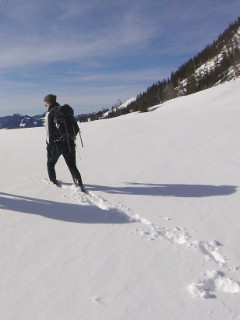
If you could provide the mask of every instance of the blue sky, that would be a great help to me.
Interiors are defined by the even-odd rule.
[[[120,100],[124,101],[137,95],[157,81],[167,77],[180,66],[214,40],[227,28],[230,23],[236,20],[240,12],[240,0],[134,0],[87,0],[0,0],[0,116],[16,113],[33,115],[45,112],[43,99],[46,94],[53,93],[57,95],[60,104],[68,103],[74,107],[76,114],[97,111],[105,107],[109,108]]]

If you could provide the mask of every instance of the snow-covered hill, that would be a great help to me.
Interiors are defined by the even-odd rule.
[[[230,25],[228,30],[225,31],[225,37],[223,34],[218,37],[220,38],[211,45],[216,49],[212,51],[216,54],[214,56],[210,56],[206,61],[201,62],[199,67],[192,66],[194,70],[191,75],[187,78],[179,82],[177,89],[179,95],[183,95],[187,94],[187,87],[192,81],[196,84],[200,82],[204,79],[205,84],[205,88],[209,87],[209,83],[211,83],[210,87],[214,85],[218,85],[225,82],[238,78],[240,74],[239,52],[240,48],[240,29],[239,24],[236,23],[235,31],[232,31],[232,26]],[[209,46],[207,46],[205,50],[199,55],[199,61],[201,61],[200,55],[209,50]],[[212,78],[211,81],[206,79],[212,74]],[[230,38],[229,34],[231,30],[231,36]],[[230,55],[232,57],[230,60]],[[219,66],[221,68],[218,70]]]
[[[67,320],[83,319],[116,320],[193,320],[212,319],[217,320],[240,319],[240,266],[239,251],[240,205],[239,188],[240,184],[239,165],[240,161],[239,140],[240,95],[238,79],[199,93],[175,99],[153,108],[147,114],[134,113],[117,118],[81,124],[84,149],[78,140],[78,165],[90,194],[85,196],[71,186],[71,178],[62,158],[56,166],[57,175],[63,184],[62,190],[48,183],[46,169],[45,133],[43,128],[0,131],[0,174],[1,178],[0,201],[0,256],[0,312],[2,320]]]
[[[136,100],[136,97],[134,97],[129,99],[117,106],[112,108],[110,111],[105,112],[102,116],[102,118],[107,118],[112,113],[117,113],[115,112],[119,111],[119,115],[121,115],[121,110],[125,108],[132,102]]]
[[[235,49],[240,49],[240,29],[239,27],[229,40],[227,43],[225,43],[221,44],[221,48],[219,50],[218,54],[213,58],[202,64],[201,67],[197,68],[194,75],[197,79],[202,78],[205,74],[210,73],[210,72],[215,70],[219,64],[223,61],[224,57],[225,56],[230,54],[228,53],[232,53]],[[225,82],[227,80],[231,80],[239,76],[240,66],[239,64],[235,65],[232,65],[228,70],[224,76],[222,78],[217,84],[221,82],[224,78]]]
[[[10,129],[23,128],[27,128],[38,127],[43,126],[44,122],[44,114],[42,115],[38,115],[30,117],[30,116],[27,115],[15,114],[11,116],[8,116],[0,117],[0,129],[6,129],[4,128]]]

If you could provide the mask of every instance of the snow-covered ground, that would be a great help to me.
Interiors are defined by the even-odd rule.
[[[1,178],[0,199],[0,314],[2,320],[94,320],[177,320],[195,320],[210,319],[219,320],[240,319],[240,256],[239,251],[240,217],[239,210],[240,162],[239,137],[240,99],[240,79],[190,96],[174,99],[143,114],[135,113],[117,118],[81,124],[84,149],[78,138],[77,158],[82,177],[90,193],[85,196],[71,186],[72,180],[64,162],[61,158],[56,168],[58,177],[64,186],[60,189],[47,182],[45,139],[44,128],[9,130],[0,130],[0,174]]]

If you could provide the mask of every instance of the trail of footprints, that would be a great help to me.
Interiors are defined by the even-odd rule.
[[[211,261],[216,265],[216,269],[212,270],[208,270],[203,274],[199,280],[188,285],[188,292],[195,298],[203,298],[205,299],[217,297],[217,292],[232,293],[240,293],[240,283],[227,275],[227,273],[237,272],[237,276],[239,280],[240,266],[234,267],[232,268],[228,265],[226,257],[223,255],[222,250],[223,245],[218,241],[214,240],[213,241],[199,240],[201,241],[191,240],[191,236],[185,228],[175,227],[172,228],[168,227],[160,227],[152,223],[148,222],[139,226],[133,231],[130,233],[135,233],[148,240],[157,240],[159,239],[164,240],[176,245],[183,245],[187,248],[195,251],[202,255],[205,261]],[[171,220],[166,218],[165,220]]]
[[[89,192],[88,194],[83,194],[74,188],[72,188],[72,198],[79,203],[85,205],[93,205],[98,207],[102,210],[107,211],[111,209],[114,209],[123,214],[128,216],[129,222],[134,222],[138,224],[138,226],[131,229],[130,233],[132,234],[141,236],[141,238],[149,240],[164,240],[169,242],[170,244],[178,246],[184,246],[187,248],[199,253],[204,259],[204,261],[211,261],[217,266],[212,270],[208,270],[195,282],[188,285],[188,290],[192,297],[205,299],[212,298],[216,298],[218,292],[231,293],[233,294],[240,293],[240,283],[226,274],[230,273],[234,273],[239,280],[240,274],[240,266],[234,267],[233,268],[228,265],[226,257],[223,255],[222,250],[223,246],[219,241],[193,240],[187,229],[180,227],[161,227],[144,218],[141,217],[128,208],[119,203],[115,203],[107,200],[93,192]],[[165,218],[166,221],[171,220],[170,218]]]

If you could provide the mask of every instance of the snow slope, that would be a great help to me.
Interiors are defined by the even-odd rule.
[[[136,100],[136,97],[132,97],[134,98],[131,98],[126,101],[120,105],[112,108],[112,109],[108,111],[103,114],[102,118],[107,118],[112,111],[115,112],[118,110],[124,109],[125,108],[131,103]]]
[[[214,58],[209,60],[196,70],[195,75],[197,79],[202,77],[207,73],[209,73],[215,69],[217,65],[223,61],[224,55],[227,55],[235,49],[237,48],[240,49],[240,28],[238,28],[236,32],[232,37],[230,41],[228,41]],[[236,70],[239,70],[239,65],[234,67],[230,67],[228,73],[228,74],[224,76],[229,79],[233,79],[236,75]]]
[[[171,100],[143,114],[135,113],[117,118],[81,124],[84,149],[78,140],[78,165],[90,194],[85,196],[71,186],[71,178],[62,158],[56,166],[57,175],[63,184],[62,190],[48,183],[46,169],[45,135],[44,128],[9,130],[0,130],[0,174],[1,178],[0,201],[0,290],[0,312],[2,320],[64,320],[87,319],[110,320],[165,320],[240,319],[240,258],[239,253],[240,201],[239,192],[240,178],[239,173],[240,153],[239,149],[240,83],[239,79],[196,94]]]

